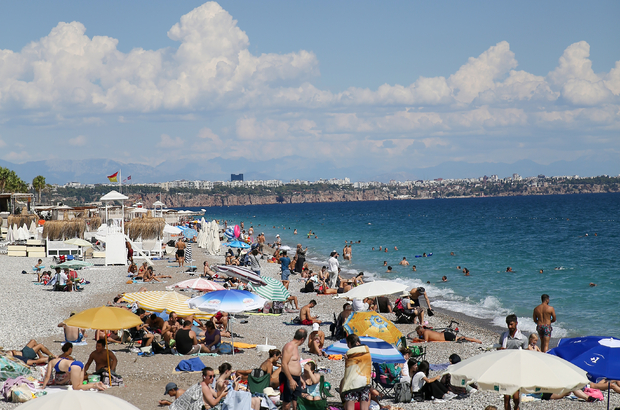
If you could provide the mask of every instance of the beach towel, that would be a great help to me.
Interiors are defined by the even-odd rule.
[[[202,369],[206,367],[199,357],[183,360],[179,363],[175,369],[177,371],[186,371],[191,372],[202,371]]]
[[[362,388],[371,384],[372,376],[371,377],[372,367],[372,362],[370,352],[368,346],[361,345],[349,349],[346,354],[345,365],[345,372],[342,387],[342,392],[346,392]]]
[[[251,409],[251,401],[252,397],[251,393],[246,391],[242,391],[230,390],[227,395],[222,405],[222,410],[236,410]]]
[[[243,349],[256,348],[257,345],[255,344],[251,344],[240,342],[234,342],[234,347],[239,349]],[[230,344],[230,342],[226,341],[225,341],[221,343],[224,344]]]
[[[431,364],[429,365],[429,369],[432,371],[442,371],[447,369],[450,364],[451,363],[443,363],[441,364]]]
[[[203,400],[202,389],[200,383],[197,383],[188,388],[183,395],[182,395],[171,404],[169,408],[171,410],[199,410],[203,409],[204,402]]]
[[[86,346],[88,344],[87,341],[83,341],[79,342],[71,342],[73,346]],[[64,344],[67,342],[63,341],[61,342],[58,343],[65,345]]]

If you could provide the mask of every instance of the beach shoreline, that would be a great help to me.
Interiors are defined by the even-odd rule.
[[[34,327],[43,326],[46,330],[40,333],[34,330],[33,336],[58,354],[63,341],[62,329],[54,327],[71,311],[104,305],[118,293],[136,291],[143,285],[127,284],[126,266],[107,267],[95,266],[88,275],[93,279],[91,290],[77,294],[76,301],[69,303],[73,294],[43,291],[40,285],[31,284],[33,275],[21,275],[15,268],[1,276],[12,278],[4,283],[17,299],[39,294],[40,301],[54,311],[51,317],[35,315],[29,319]],[[115,352],[119,360],[118,371],[124,378],[125,386],[112,388],[105,392],[124,399],[141,409],[158,409],[157,401],[166,398],[162,393],[164,384],[173,381],[182,389],[201,380],[197,373],[174,373],[174,368],[183,357],[168,355],[156,355],[152,357],[139,357],[123,345],[111,345],[110,349]],[[471,343],[426,343],[426,359],[431,363],[446,363],[450,354],[457,353],[464,359],[482,353],[498,341],[499,334],[471,320],[448,314],[439,309],[433,317],[427,318],[431,327],[445,327],[453,319],[459,321],[460,335],[477,338],[483,341],[482,345]],[[301,326],[288,326],[283,322],[289,322],[299,313],[286,313],[280,316],[247,315],[248,324],[235,319],[234,331],[242,336],[235,341],[261,345],[268,337],[269,343],[280,349],[286,342],[290,341],[295,330]],[[314,298],[319,304],[311,311],[325,320],[329,320],[342,309],[343,299],[298,292],[304,285],[298,274],[291,278],[290,293],[298,297],[300,308]],[[255,369],[266,357],[252,349],[245,349],[243,353],[232,356],[200,357],[205,365],[215,368],[223,362],[229,362],[237,369]],[[499,407],[502,403],[501,395],[480,391],[466,399],[448,401],[441,408],[456,409],[483,408],[490,403]],[[150,290],[164,290],[166,286],[191,277],[181,269],[167,267],[176,264],[170,259],[155,262],[155,272],[173,276],[164,283],[144,285]],[[305,343],[301,348],[303,358],[314,358],[319,366],[331,369],[331,373],[326,374],[326,380],[333,386],[337,386],[344,373],[343,361],[328,361],[308,354]],[[193,247],[193,255],[199,274],[204,261],[211,265],[223,263],[223,256],[206,256],[202,250]],[[581,409],[584,403],[561,400],[556,402],[543,402],[538,404],[544,409]],[[85,362],[89,353],[95,348],[91,330],[85,346],[74,346],[74,357]],[[261,275],[279,278],[279,264],[269,263],[262,259]],[[31,264],[27,258],[11,258],[0,256],[0,261],[12,266]],[[397,404],[404,409],[430,409],[438,406],[431,402],[413,404]],[[405,336],[415,330],[415,324],[396,324]],[[18,404],[0,402],[0,409],[14,409]],[[4,348],[21,348],[17,338]],[[618,395],[612,395],[612,403],[619,403]],[[385,314],[387,319],[394,320],[395,314]],[[97,278],[97,272],[106,272],[107,275]],[[4,322],[2,334],[6,334],[8,327]],[[322,330],[329,336],[329,329],[323,325]],[[59,298],[68,298],[65,303],[58,303]],[[326,346],[334,342],[326,339]],[[392,404],[387,399],[384,404]]]

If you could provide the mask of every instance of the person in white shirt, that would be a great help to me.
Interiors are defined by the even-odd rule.
[[[335,251],[331,251],[330,257],[328,261],[329,281],[329,288],[336,288],[338,277],[339,270],[338,253]]]

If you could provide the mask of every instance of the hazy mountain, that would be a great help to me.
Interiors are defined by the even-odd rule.
[[[0,166],[14,170],[21,178],[28,182],[38,175],[43,175],[50,184],[64,184],[75,180],[83,184],[107,182],[106,176],[112,174],[121,169],[123,179],[131,176],[131,183],[160,182],[184,179],[189,180],[229,180],[231,173],[243,173],[246,180],[267,179],[279,179],[285,181],[293,179],[311,180],[348,177],[353,181],[377,181],[430,179],[441,178],[470,178],[496,174],[502,178],[516,173],[522,176],[551,175],[569,175],[592,176],[605,174],[617,176],[620,172],[620,162],[610,159],[598,159],[583,158],[573,161],[560,161],[545,165],[539,164],[530,160],[522,160],[511,163],[489,163],[446,162],[429,168],[407,168],[379,174],[371,166],[362,168],[356,167],[337,168],[330,161],[316,162],[296,156],[290,156],[270,161],[214,158],[208,161],[182,160],[166,161],[156,166],[131,163],[122,163],[106,159],[33,161],[21,164],[15,164],[0,160]]]

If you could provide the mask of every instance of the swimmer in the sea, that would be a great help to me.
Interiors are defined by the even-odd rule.
[[[598,285],[592,282],[590,282],[589,286],[592,287],[594,287]]]
[[[457,270],[461,270],[461,267],[459,266],[456,267]]]
[[[384,261],[383,266],[387,266],[387,261]]]
[[[464,276],[470,276],[470,272],[469,269],[465,268],[464,267],[463,273],[464,271]]]
[[[397,251],[398,251],[398,250],[397,246],[394,246],[394,250]]]
[[[507,267],[506,272],[513,272],[513,271],[511,267]]]
[[[425,253],[424,252],[422,256],[424,257],[427,257],[427,254]]]
[[[389,266],[388,265],[386,273],[390,273],[392,272],[392,268],[393,267]]]
[[[376,250],[375,249],[375,247],[372,247],[372,251]]]
[[[454,252],[450,252],[450,256],[455,256],[455,253]]]
[[[382,251],[382,246],[380,246],[379,249],[379,251]]]
[[[413,265],[412,268],[413,271],[417,271],[417,269],[416,265]]]
[[[447,276],[443,275],[441,279],[442,279],[442,282],[446,282],[448,281]]]
[[[387,253],[388,251],[387,246],[385,249],[384,247],[384,252]]]
[[[539,272],[541,274],[543,274],[543,269],[540,269]]]

